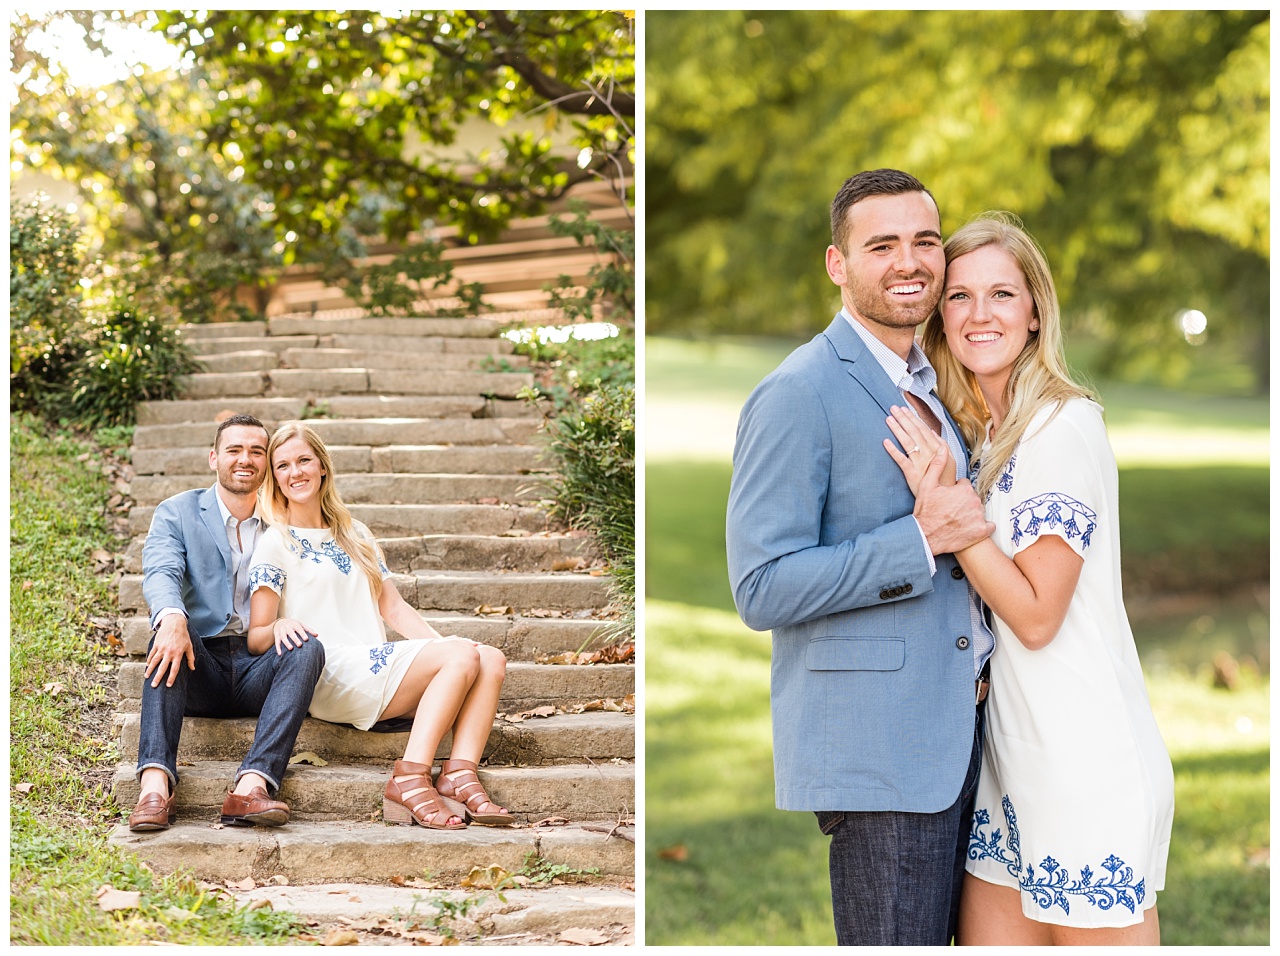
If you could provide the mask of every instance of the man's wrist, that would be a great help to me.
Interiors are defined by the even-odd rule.
[[[175,614],[183,616],[184,620],[188,617],[183,609],[175,607],[162,608],[155,616],[155,621],[154,630],[158,630],[165,619]]]

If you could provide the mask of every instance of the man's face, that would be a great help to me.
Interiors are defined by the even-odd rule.
[[[874,196],[856,203],[848,211],[850,227],[845,252],[829,246],[826,263],[831,280],[840,286],[844,307],[868,323],[898,330],[913,328],[928,318],[939,300],[945,269],[938,211],[931,198],[921,191],[901,194]]]
[[[218,446],[209,452],[210,469],[217,473],[219,484],[229,493],[242,496],[255,493],[264,479],[267,459],[266,449],[268,438],[265,429],[242,425],[234,425],[225,429],[220,436]]]

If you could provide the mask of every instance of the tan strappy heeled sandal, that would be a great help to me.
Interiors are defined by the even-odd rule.
[[[476,773],[477,766],[475,762],[457,759],[441,761],[441,772],[436,782],[437,789],[445,801],[458,801],[465,809],[466,817],[470,822],[487,826],[511,826],[515,819],[506,809],[499,806],[490,799]],[[477,812],[486,805],[495,808],[483,813]]]
[[[398,759],[393,765],[392,774],[384,790],[383,819],[385,823],[399,825],[417,825],[432,829],[453,830],[466,828],[465,818],[450,809],[436,789],[431,784],[429,766]],[[464,819],[462,823],[450,824],[449,820],[454,817]],[[409,777],[399,783],[395,777]]]

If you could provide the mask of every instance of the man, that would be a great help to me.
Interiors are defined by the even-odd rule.
[[[138,766],[141,794],[128,823],[131,831],[164,830],[175,821],[176,756],[184,715],[210,717],[258,716],[254,739],[222,807],[222,824],[280,826],[289,820],[289,806],[274,798],[325,662],[322,643],[307,636],[297,647],[281,642],[284,649],[255,656],[248,652],[246,636],[249,623],[249,563],[264,524],[256,509],[256,493],[266,475],[268,434],[262,423],[250,415],[235,415],[219,424],[208,461],[218,480],[208,489],[182,492],[157,506],[143,550],[144,590],[154,632],[144,672]]]
[[[826,251],[827,274],[840,289],[843,308],[825,332],[795,351],[757,387],[744,407],[738,429],[727,521],[729,572],[739,613],[753,630],[773,629],[772,704],[777,805],[781,809],[815,811],[822,831],[831,836],[830,869],[837,938],[840,945],[945,945],[953,935],[979,760],[980,699],[986,698],[983,665],[993,643],[975,596],[952,554],[991,534],[978,502],[965,481],[914,499],[900,470],[883,447],[890,407],[909,405],[948,440],[962,475],[968,458],[954,425],[932,390],[935,377],[913,334],[939,301],[945,268],[938,211],[932,197],[915,178],[895,170],[874,170],[846,180],[831,206],[833,244]]]

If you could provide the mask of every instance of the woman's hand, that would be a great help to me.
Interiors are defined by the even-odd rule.
[[[885,439],[883,445],[902,471],[913,494],[918,497],[920,485],[935,457],[942,456],[944,464],[938,473],[937,483],[945,487],[955,483],[955,465],[946,442],[923,422],[910,408],[894,406],[886,422],[892,432],[905,451],[900,451],[891,440]]]
[[[272,626],[272,632],[276,653],[281,656],[284,651],[300,647],[311,637],[317,636],[317,632],[311,630],[300,622],[292,619],[278,619]]]

